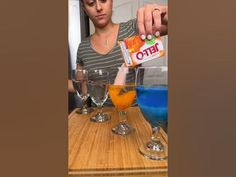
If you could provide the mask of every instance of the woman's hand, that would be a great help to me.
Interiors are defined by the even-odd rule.
[[[152,34],[155,34],[157,37],[159,34],[163,35],[167,34],[168,27],[167,29],[168,21],[168,10],[167,6],[161,6],[157,4],[146,4],[145,6],[138,9],[137,14],[137,23],[140,37],[144,40],[146,38],[150,39],[152,38]]]

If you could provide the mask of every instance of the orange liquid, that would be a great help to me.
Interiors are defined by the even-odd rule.
[[[113,103],[118,110],[123,110],[129,107],[130,107],[134,100],[136,96],[136,93],[134,85],[109,85],[109,90],[108,88],[109,95]]]

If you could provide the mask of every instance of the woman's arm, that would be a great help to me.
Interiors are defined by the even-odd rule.
[[[157,35],[161,34],[162,35],[166,35],[168,30],[168,10],[167,6],[163,6],[156,4],[146,4],[146,5],[138,9],[137,14],[137,22],[139,34],[143,40],[144,39],[146,38],[150,39],[152,38],[152,34],[156,34]]]
[[[68,92],[70,92],[74,93],[75,91],[75,90],[73,86],[72,80],[68,80]]]

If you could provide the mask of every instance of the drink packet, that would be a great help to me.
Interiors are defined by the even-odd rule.
[[[157,36],[153,35],[152,40],[143,40],[137,35],[124,39],[123,41],[118,41],[119,44],[122,52],[125,63],[127,67],[133,67],[142,63],[161,57],[165,55],[165,53],[162,42],[160,36],[156,37]]]
[[[128,72],[128,68],[124,65],[126,64],[122,64],[121,67],[120,67],[115,79],[114,84],[115,85],[125,85],[126,75]]]

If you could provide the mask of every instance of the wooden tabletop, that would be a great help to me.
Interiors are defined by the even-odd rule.
[[[167,160],[158,161],[147,159],[139,153],[138,147],[150,140],[151,134],[151,128],[150,126],[143,117],[138,107],[132,107],[127,110],[128,121],[136,130],[127,136],[122,136],[112,133],[111,128],[115,126],[119,122],[118,113],[114,108],[104,108],[104,111],[112,116],[111,120],[103,123],[99,123],[91,122],[89,118],[93,113],[89,115],[78,115],[75,110],[69,115],[69,155],[68,167],[70,176],[99,176],[103,175],[108,176],[130,176],[142,177],[146,176],[167,177]],[[168,138],[165,132],[161,129],[163,144],[167,147]]]

